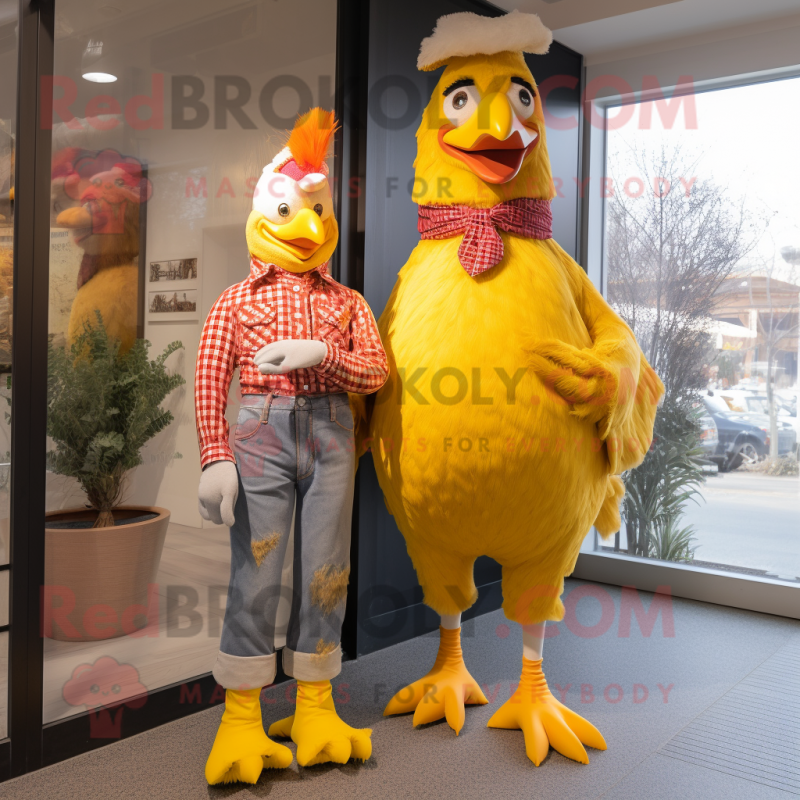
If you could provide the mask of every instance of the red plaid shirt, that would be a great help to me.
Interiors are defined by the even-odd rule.
[[[347,392],[367,394],[378,390],[387,378],[388,366],[375,321],[366,301],[355,291],[338,283],[327,274],[326,264],[303,274],[294,274],[251,257],[251,274],[246,280],[227,289],[214,304],[203,328],[196,367],[195,396],[196,416],[202,466],[221,460],[235,461],[229,442],[229,428],[225,415],[229,388],[235,367],[239,366],[242,394],[308,395]],[[255,354],[268,343],[286,339],[316,339],[327,343],[327,354],[318,366],[278,375],[262,375],[253,361]]]

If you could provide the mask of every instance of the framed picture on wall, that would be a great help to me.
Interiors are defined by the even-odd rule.
[[[176,281],[192,281],[198,279],[198,257],[174,259],[159,261],[150,261],[149,266],[149,283],[160,283]]]
[[[198,299],[198,290],[194,288],[185,288],[172,285],[155,291],[151,290],[147,292],[147,314],[149,323],[165,321],[195,321],[199,318]]]

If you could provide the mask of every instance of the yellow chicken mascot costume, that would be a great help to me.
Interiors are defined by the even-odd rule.
[[[119,340],[121,353],[131,349],[137,335],[137,312],[139,301],[140,205],[149,199],[151,186],[142,173],[142,165],[136,158],[123,156],[112,148],[95,153],[78,152],[73,161],[61,162],[54,171],[54,184],[68,170],[62,192],[81,204],[61,211],[56,220],[56,226],[72,229],[74,241],[84,252],[77,280],[77,292],[72,305],[66,339],[70,344],[82,333],[86,325],[96,325],[97,313],[101,313],[104,326],[110,338]]]
[[[640,464],[650,444],[656,407],[664,386],[647,363],[630,329],[605,301],[579,265],[552,239],[550,202],[554,195],[540,94],[522,53],[546,53],[553,37],[536,16],[515,12],[495,19],[464,12],[442,17],[422,46],[417,67],[426,71],[445,66],[419,126],[414,200],[419,204],[420,241],[402,270],[378,325],[391,367],[388,381],[376,397],[370,420],[371,449],[386,503],[402,531],[428,605],[441,615],[439,652],[431,672],[394,695],[384,714],[414,713],[415,726],[444,717],[457,734],[465,720],[465,704],[486,704],[486,699],[464,664],[460,643],[460,615],[478,598],[472,572],[476,558],[487,554],[502,565],[503,612],[523,627],[522,677],[516,692],[490,719],[489,727],[523,730],[527,755],[538,767],[551,747],[577,762],[589,763],[584,746],[606,749],[601,732],[550,694],[542,669],[544,623],[563,618],[563,579],[573,571],[581,543],[593,524],[603,537],[620,529],[619,503],[625,491],[619,473]]]

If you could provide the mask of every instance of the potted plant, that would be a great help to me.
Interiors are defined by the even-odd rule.
[[[128,350],[122,350],[119,341],[109,338],[98,310],[96,325],[85,324],[83,331],[69,347],[55,347],[51,341],[48,352],[48,411],[47,432],[53,444],[47,455],[48,467],[54,473],[75,478],[87,495],[88,507],[49,512],[46,521],[45,592],[45,636],[66,641],[85,641],[129,634],[145,625],[148,615],[148,592],[156,577],[170,515],[168,509],[121,505],[127,473],[142,463],[141,448],[173,421],[173,414],[160,406],[165,397],[185,382],[182,376],[167,372],[165,360],[183,344],[174,341],[153,361],[149,361],[149,342],[138,338]]]

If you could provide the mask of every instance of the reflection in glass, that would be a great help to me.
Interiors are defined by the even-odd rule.
[[[95,6],[78,0],[60,0],[57,4],[53,114],[49,328],[51,347],[46,551],[44,719],[45,723],[103,706],[89,691],[92,686],[120,687],[108,697],[132,710],[147,702],[147,692],[209,673],[218,649],[230,560],[227,530],[203,521],[196,507],[200,471],[191,387],[201,327],[214,299],[250,272],[244,228],[260,172],[282,146],[286,129],[299,111],[316,104],[333,107],[336,4],[322,0],[260,0],[238,4],[176,0]],[[304,19],[302,53],[296,47],[297,18]],[[237,385],[234,381],[228,413],[238,414]]]

